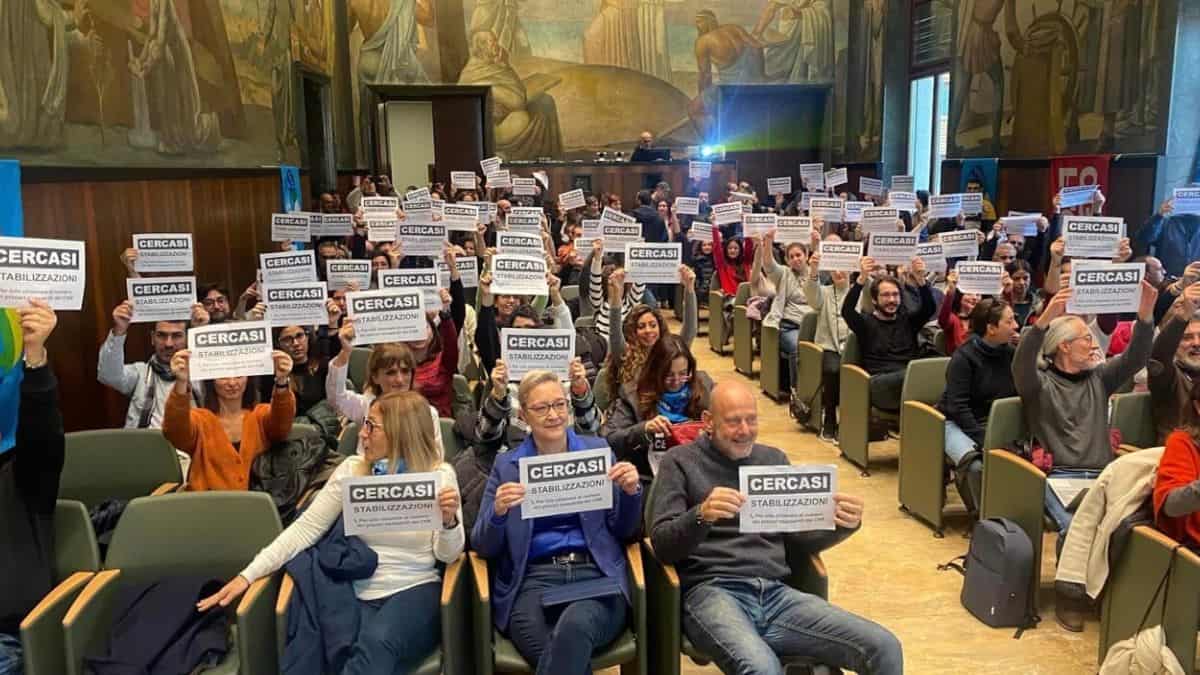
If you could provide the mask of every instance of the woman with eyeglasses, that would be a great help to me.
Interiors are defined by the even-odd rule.
[[[630,597],[623,543],[635,535],[640,518],[642,491],[636,467],[611,457],[612,509],[525,519],[521,511],[527,488],[520,482],[519,462],[523,458],[573,452],[606,447],[602,439],[578,435],[569,428],[569,401],[557,374],[536,370],[525,375],[518,390],[521,416],[530,429],[522,445],[497,457],[487,482],[478,518],[472,530],[471,543],[476,552],[488,561],[494,625],[511,639],[520,653],[538,674],[589,673],[592,654],[615,640],[627,625]],[[574,600],[556,598],[556,591],[575,582],[590,582],[585,587],[575,586]]]
[[[358,435],[364,453],[344,460],[302,515],[255,557],[239,575],[215,594],[197,604],[201,613],[218,606],[226,607],[244,593],[255,580],[275,573],[301,552],[319,542],[342,515],[346,480],[358,477],[427,472],[439,474],[441,486],[436,497],[441,526],[435,531],[385,532],[357,535],[379,558],[372,576],[353,582],[361,626],[349,658],[340,672],[344,675],[412,672],[439,645],[441,582],[437,564],[453,562],[463,551],[465,542],[456,477],[452,468],[442,461],[441,447],[434,437],[435,424],[423,413],[428,403],[416,392],[395,392],[374,401]]]
[[[637,382],[624,384],[601,431],[618,457],[631,462],[636,466],[643,482],[648,485],[654,475],[658,462],[671,440],[673,426],[700,420],[702,411],[708,408],[713,382],[707,374],[696,369],[696,360],[681,337],[668,334],[659,340],[650,352],[646,366]]]

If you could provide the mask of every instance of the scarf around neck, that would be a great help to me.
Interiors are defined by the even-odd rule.
[[[681,423],[689,421],[687,410],[691,393],[690,384],[686,384],[678,391],[674,392],[666,391],[661,394],[657,406],[658,412],[664,416],[672,423]]]

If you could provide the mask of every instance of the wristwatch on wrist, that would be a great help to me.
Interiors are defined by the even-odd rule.
[[[31,360],[26,352],[23,357],[25,368],[30,370],[40,368],[44,366],[48,363],[48,355],[45,351],[39,360]]]
[[[697,524],[702,526],[705,525],[711,525],[711,523],[704,518],[703,513],[703,504],[701,504],[697,511],[696,520]]]
[[[290,379],[285,379],[282,383],[277,379],[275,382],[275,389],[287,389],[290,385]]]

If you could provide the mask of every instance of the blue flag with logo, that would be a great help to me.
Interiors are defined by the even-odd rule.
[[[7,452],[14,447],[19,414],[20,392],[24,363],[21,357],[23,349],[19,317],[14,309],[0,309],[0,453]],[[21,192],[20,165],[16,160],[0,159],[0,236],[23,236],[23,214]]]
[[[23,212],[22,205],[20,164],[16,160],[0,159],[0,236],[23,236]]]
[[[281,177],[281,186],[282,212],[288,213],[302,210],[302,199],[300,177],[298,166],[280,165]]]
[[[996,198],[998,186],[998,160],[994,158],[986,158],[982,159],[963,159],[962,164],[959,191],[965,193],[968,182],[977,181],[982,184],[985,198],[992,200]]]

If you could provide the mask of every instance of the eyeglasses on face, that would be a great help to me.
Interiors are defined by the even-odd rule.
[[[363,428],[368,435],[373,434],[375,430],[382,430],[382,423],[368,417],[363,421]]]
[[[561,414],[566,412],[568,408],[568,402],[565,398],[550,402],[531,405],[525,408],[529,412],[539,417],[544,417],[548,415],[551,410]]]

